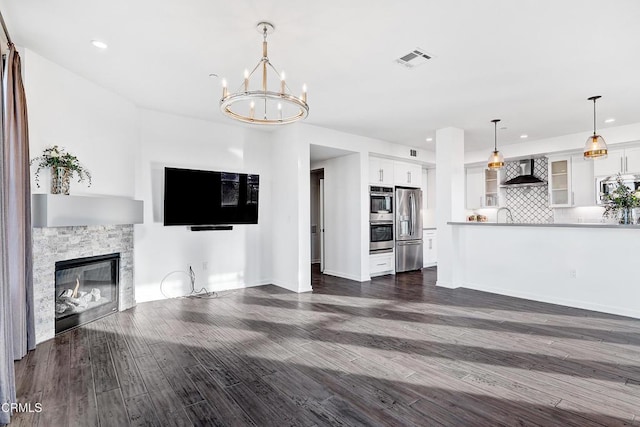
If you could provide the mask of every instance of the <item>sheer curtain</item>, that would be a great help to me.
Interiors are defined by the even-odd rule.
[[[0,147],[0,342],[0,403],[15,402],[15,379],[13,361],[21,358],[30,350],[35,348],[35,331],[33,306],[32,246],[31,233],[31,199],[26,98],[22,80],[20,56],[11,43],[2,68],[2,131]],[[10,414],[0,410],[0,424],[8,424]]]

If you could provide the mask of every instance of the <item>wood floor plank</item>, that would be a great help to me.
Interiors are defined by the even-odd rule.
[[[71,356],[71,334],[65,334],[54,337],[54,347],[48,361],[45,387],[43,391],[43,407],[50,408],[63,406],[67,408],[69,397],[69,381],[71,370],[70,366]]]
[[[91,363],[91,357],[89,339],[87,331],[81,328],[77,328],[70,333],[71,343],[70,368],[70,377],[68,407],[68,411],[69,425],[78,426],[98,426],[98,418],[97,405]]]
[[[222,386],[218,384],[203,366],[198,365],[185,368],[186,373],[209,404],[212,411],[215,415],[214,423],[222,425],[237,426],[250,426],[254,424],[243,409],[227,394]]]
[[[124,402],[121,393],[119,389],[111,389],[97,394],[97,402],[100,427],[120,427],[129,425],[129,420]]]
[[[107,340],[105,334],[105,339],[93,342],[90,348],[92,363],[92,369],[96,393],[101,393],[118,388],[119,386],[116,372],[112,360]]]
[[[146,369],[141,369],[146,388],[150,399],[153,405],[158,413],[174,413],[179,412],[183,409],[183,404],[170,384],[160,369],[156,364],[157,369],[152,369],[151,365]]]
[[[187,406],[204,400],[202,396],[195,386],[175,360],[170,348],[166,343],[159,343],[151,346],[154,357],[163,371],[163,373],[174,392],[184,406]]]
[[[162,412],[157,412],[154,407],[148,395],[146,394],[142,394],[131,397],[125,399],[125,406],[127,410],[131,427],[136,427],[149,426],[147,427],[163,426],[163,423],[158,418],[158,414],[162,414]]]
[[[142,394],[146,393],[145,385],[127,345],[123,337],[118,336],[109,342],[109,349],[113,361],[114,369],[117,375],[120,388],[125,399]]]

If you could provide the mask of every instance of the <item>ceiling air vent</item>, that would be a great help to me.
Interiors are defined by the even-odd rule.
[[[395,62],[408,68],[413,68],[423,64],[434,57],[423,50],[419,48],[417,48],[412,51],[396,60]]]

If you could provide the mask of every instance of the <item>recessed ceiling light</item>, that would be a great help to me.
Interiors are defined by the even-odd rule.
[[[604,121],[606,123],[612,123],[616,121],[616,119],[614,118],[609,118]]]
[[[430,138],[426,138],[426,141],[429,142],[433,141],[433,138],[429,137]]]
[[[105,43],[99,40],[95,40],[95,39],[91,41],[91,44],[95,47],[101,49],[107,49],[108,45]]]
[[[521,140],[522,139],[524,139],[528,138],[528,135],[527,134],[524,134],[520,135]]]

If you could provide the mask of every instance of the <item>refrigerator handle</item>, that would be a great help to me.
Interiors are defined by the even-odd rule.
[[[414,234],[415,212],[415,197],[413,193],[410,193],[410,221],[409,223],[410,227],[409,232],[412,237]]]

